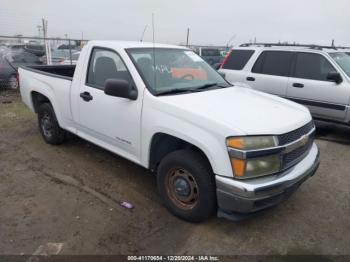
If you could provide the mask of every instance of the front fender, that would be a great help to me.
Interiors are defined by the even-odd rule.
[[[141,151],[141,161],[144,167],[149,167],[151,144],[153,136],[158,133],[162,133],[167,134],[185,141],[199,148],[207,157],[215,174],[219,175],[233,177],[230,161],[225,143],[225,139],[221,136],[217,136],[198,126],[160,111],[153,110],[148,114],[144,114],[143,124],[142,141],[144,141]]]

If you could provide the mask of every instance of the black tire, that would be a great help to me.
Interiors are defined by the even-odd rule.
[[[171,153],[163,158],[158,168],[157,177],[158,190],[162,198],[167,209],[176,216],[190,222],[200,222],[205,220],[214,214],[217,210],[217,205],[215,179],[208,162],[205,158],[198,153],[192,150],[179,150]],[[178,181],[185,190],[179,189],[179,187],[175,187],[175,185]],[[190,188],[191,193],[188,194],[188,188]],[[188,199],[194,197],[191,201]],[[187,199],[183,201],[183,197]]]
[[[60,127],[51,104],[47,103],[44,103],[39,106],[38,111],[38,120],[39,128],[40,132],[44,139],[46,143],[54,145],[58,145],[63,143],[66,137],[66,131],[61,128]]]

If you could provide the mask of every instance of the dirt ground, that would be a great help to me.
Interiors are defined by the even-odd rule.
[[[126,160],[78,138],[73,138],[60,146],[52,146],[45,143],[38,132],[36,116],[23,106],[17,93],[3,91],[0,95],[0,254],[40,254],[44,252],[67,254],[208,254],[216,255],[235,254],[350,254],[350,129],[335,125],[318,123],[317,143],[321,151],[321,165],[316,175],[303,184],[300,188],[288,201],[277,207],[248,220],[237,223],[215,217],[201,224],[191,224],[180,220],[170,214],[162,205],[161,200],[157,193],[155,177],[146,170]],[[132,211],[119,206],[120,201],[127,201],[135,205]]]

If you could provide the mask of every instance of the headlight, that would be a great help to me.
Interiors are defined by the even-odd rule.
[[[267,151],[271,152],[271,149],[278,147],[278,141],[276,137],[272,136],[253,136],[251,137],[232,137],[227,139],[227,147],[229,148],[231,160],[232,167],[235,177],[240,178],[249,178],[261,176],[275,173],[280,171],[281,166],[280,155],[276,154],[266,153],[266,155],[258,155],[251,158],[249,157],[249,153],[267,149]]]
[[[273,147],[277,146],[277,138],[273,136],[253,136],[249,137],[236,137],[228,138],[227,141],[227,146],[229,147],[238,149],[243,150],[251,150],[267,148]]]
[[[231,158],[232,167],[235,175],[239,178],[249,178],[261,176],[275,173],[280,170],[280,159],[279,155],[271,155],[271,156],[249,159],[239,159]]]

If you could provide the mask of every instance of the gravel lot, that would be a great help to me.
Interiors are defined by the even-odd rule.
[[[163,206],[157,193],[155,177],[146,170],[132,163],[78,138],[72,138],[62,146],[52,146],[45,144],[38,131],[36,117],[20,101],[18,94],[11,92],[1,92],[0,97],[0,254],[39,254],[43,253],[62,254],[211,254],[215,255],[236,254],[350,254],[350,128],[328,124],[318,123],[317,142],[321,151],[321,165],[315,176],[302,185],[298,191],[284,204],[250,219],[237,223],[215,218],[201,224],[191,224],[180,220],[171,215]],[[130,201],[135,207],[132,211],[119,206],[119,201]]]

